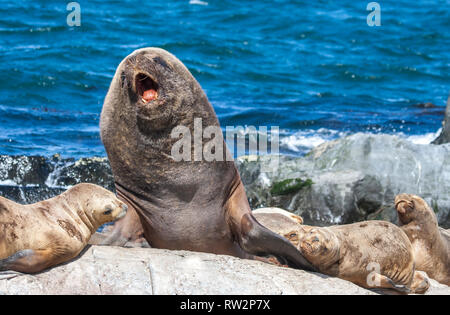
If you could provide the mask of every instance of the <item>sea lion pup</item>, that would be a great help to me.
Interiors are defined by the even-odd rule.
[[[341,278],[367,288],[376,288],[379,280],[380,287],[404,292],[425,293],[431,285],[425,273],[415,272],[414,265],[412,246],[406,235],[399,228],[392,224],[380,221],[373,221],[323,228],[304,225],[300,224],[298,219],[292,218],[292,213],[279,209],[253,210],[254,215],[261,224],[290,240],[319,271],[325,274]],[[380,266],[379,271],[375,267]]]
[[[299,246],[303,255],[323,273],[350,281],[362,287],[373,289],[393,289],[397,291],[408,293],[425,293],[429,286],[429,282],[425,275],[415,272],[415,266],[413,249],[411,243],[405,233],[398,227],[388,222],[382,221],[366,221],[352,224],[323,227],[302,226],[299,235]]]
[[[10,270],[27,273],[35,273],[70,260],[76,257],[84,249],[93,233],[103,224],[125,216],[127,208],[126,204],[116,198],[114,194],[103,188],[92,184],[79,184],[60,195],[48,200],[29,205],[21,205],[0,196],[0,271]]]
[[[166,51],[156,48],[144,48],[134,52],[123,60],[118,67],[105,99],[100,121],[101,135],[113,172],[118,196],[129,205],[129,213],[117,226],[109,243],[119,245],[140,237],[142,229],[150,247],[180,250],[188,250],[230,255],[244,258],[271,255],[284,259],[296,267],[312,270],[312,267],[289,241],[261,226],[252,215],[241,179],[223,139],[218,120],[214,111],[201,87],[181,61]],[[176,148],[182,139],[188,140],[188,147]],[[216,145],[210,147],[213,140]],[[195,142],[192,146],[191,137]]]
[[[450,285],[450,239],[447,231],[438,227],[438,222],[436,216],[433,211],[423,199],[415,195],[407,194],[396,195],[395,204],[399,219],[399,225],[409,238],[413,246],[415,257],[417,270],[425,271],[430,278],[447,285]]]

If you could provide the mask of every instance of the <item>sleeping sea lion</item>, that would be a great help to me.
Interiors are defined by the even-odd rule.
[[[214,137],[220,145],[210,148],[209,154],[221,153],[220,158],[210,159],[205,158],[212,135],[204,137],[211,128],[221,130],[217,117],[202,88],[182,62],[166,51],[158,48],[145,48],[137,50],[125,58],[118,67],[105,99],[100,121],[101,135],[113,172],[118,195],[130,208],[126,217],[117,223],[112,237],[103,243],[121,245],[144,236],[151,247],[217,253],[252,259],[258,256],[274,256],[287,261],[292,265],[304,269],[313,270],[312,266],[290,242],[260,225],[252,215],[241,179],[220,132],[215,132]],[[190,149],[183,148],[183,159],[179,160],[173,153],[174,145],[180,141],[177,131],[182,130],[196,140],[200,134],[200,149],[196,143]]]
[[[277,211],[268,211],[263,209],[260,214],[258,209],[253,212],[260,223],[275,232],[289,239],[320,272],[347,280],[366,288],[391,289],[402,292],[425,293],[431,285],[426,274],[416,271],[414,265],[414,257],[410,241],[400,228],[390,223],[381,221],[369,221],[346,225],[325,227],[325,228],[301,225],[298,220],[291,219],[290,213],[281,209]]]
[[[48,200],[29,205],[21,205],[0,196],[0,271],[10,270],[27,273],[35,273],[70,260],[76,257],[84,249],[93,233],[103,224],[121,218],[125,215],[127,208],[126,204],[116,198],[114,194],[103,188],[92,184],[79,184],[60,195]]]

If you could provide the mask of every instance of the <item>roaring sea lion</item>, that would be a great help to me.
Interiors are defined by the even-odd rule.
[[[372,288],[392,289],[403,292],[425,293],[428,289],[430,284],[426,274],[415,271],[413,250],[410,241],[400,228],[390,223],[381,221],[369,221],[346,225],[323,227],[325,228],[302,225],[286,216],[275,212],[271,213],[267,212],[259,214],[257,209],[255,215],[259,222],[268,228],[289,239],[320,272],[347,280],[366,288]]]
[[[128,207],[112,193],[98,186],[90,184],[79,184],[60,195],[48,200],[29,205],[21,205],[0,196],[0,271],[10,270],[27,273],[36,273],[75,258],[84,249],[93,233],[103,224],[125,216]]]
[[[398,214],[400,227],[406,234],[412,243],[415,255],[416,265],[417,270],[425,271],[430,278],[447,285],[450,285],[450,237],[446,230],[439,228],[436,216],[433,211],[423,199],[415,195],[407,194],[401,194],[395,197],[395,206]]]
[[[259,256],[276,256],[299,268],[313,270],[312,266],[290,242],[260,225],[252,215],[241,179],[220,132],[216,132],[215,137],[220,137],[219,145],[210,150],[223,153],[223,158],[207,161],[203,156],[213,135],[202,137],[209,127],[220,128],[217,117],[200,85],[181,61],[167,51],[156,48],[144,48],[136,51],[125,58],[118,67],[105,99],[100,122],[101,136],[113,171],[118,197],[129,205],[130,210],[125,218],[117,223],[112,237],[105,243],[120,245],[141,237],[143,233],[151,247],[225,254],[250,259]],[[189,136],[196,138],[200,129],[200,150],[196,144],[182,154],[188,158],[177,162],[172,153],[173,145],[181,139],[173,136],[173,129],[181,126],[188,129]]]

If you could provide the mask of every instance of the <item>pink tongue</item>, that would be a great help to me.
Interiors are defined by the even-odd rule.
[[[142,98],[147,102],[149,102],[156,99],[158,95],[157,96],[157,92],[153,89],[149,89],[151,90],[146,90],[143,94]]]

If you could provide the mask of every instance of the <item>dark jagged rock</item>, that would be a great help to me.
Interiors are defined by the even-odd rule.
[[[450,95],[447,101],[447,104],[445,113],[445,117],[443,122],[441,134],[432,142],[432,144],[436,144],[438,145],[448,143],[450,142]]]
[[[51,188],[44,185],[42,186],[14,186],[0,185],[0,196],[4,197],[19,203],[24,204],[31,204],[36,202],[54,197],[60,194],[66,190],[62,188]]]
[[[82,158],[74,163],[66,165],[61,168],[55,183],[58,186],[72,186],[81,183],[91,183],[99,185],[112,191],[115,191],[113,177],[109,162],[106,158]]]
[[[49,161],[48,159],[41,156],[12,156],[0,155],[0,181],[10,181],[17,184],[32,185],[43,185],[51,172],[53,171],[54,167]]]
[[[94,183],[114,192],[114,186],[113,179],[109,164],[106,158],[87,158],[76,161],[73,159],[62,159],[57,155],[50,158],[38,156],[10,156],[0,155],[0,196],[7,198],[19,203],[26,204],[34,203],[46,199],[51,198],[61,193],[71,186],[81,183]]]

